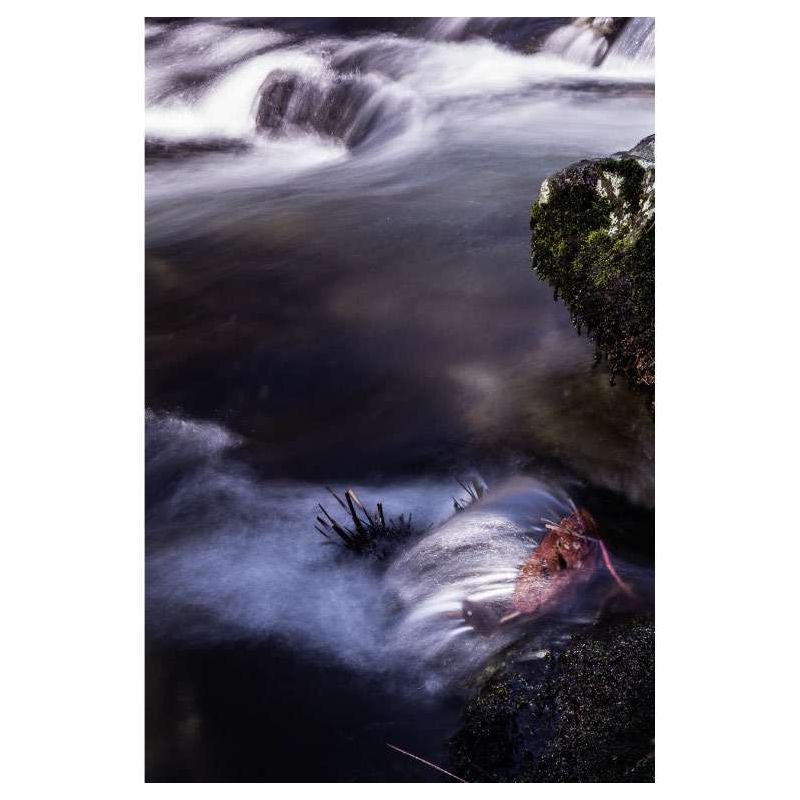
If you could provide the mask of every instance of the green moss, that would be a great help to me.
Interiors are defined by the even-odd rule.
[[[638,207],[642,198],[643,183],[646,172],[636,159],[629,158],[621,159],[603,159],[598,162],[598,167],[604,172],[609,172],[623,178],[621,193],[623,201],[631,207]]]
[[[644,213],[646,171],[634,158],[622,158],[583,162],[549,179],[548,201],[535,203],[531,210],[532,248],[533,266],[539,276],[552,285],[556,293],[569,307],[573,322],[579,330],[585,328],[606,360],[613,377],[620,373],[632,384],[652,394],[654,387],[654,242],[655,220]],[[623,179],[616,192],[610,176],[618,176]]]

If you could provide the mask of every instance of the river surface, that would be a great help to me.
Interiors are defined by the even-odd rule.
[[[634,581],[652,570],[653,420],[646,403],[593,367],[593,347],[572,328],[567,311],[530,269],[528,215],[544,176],[576,160],[628,149],[654,130],[652,23],[634,19],[611,47],[562,20],[246,20],[153,20],[146,22],[146,483],[147,777],[151,780],[449,780],[444,775],[391,751],[387,742],[444,765],[471,677],[507,641],[484,639],[447,614],[472,592],[510,593],[518,566],[535,545],[538,518],[569,513],[571,499],[586,505],[608,531],[624,572]],[[412,513],[420,534],[386,566],[348,556],[313,530],[317,504],[336,505],[324,487],[353,488],[370,508],[381,500],[388,516]],[[455,479],[478,478],[490,487],[484,500],[453,516],[453,498],[464,494]]]

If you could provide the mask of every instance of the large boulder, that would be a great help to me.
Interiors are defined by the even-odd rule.
[[[554,287],[555,294],[569,306],[574,326],[584,329],[596,344],[599,358],[604,357],[613,378],[619,374],[653,399],[655,387],[654,261],[655,247],[655,135],[650,135],[631,149],[605,158],[580,161],[550,176],[542,183],[538,200],[531,207],[531,241],[532,265],[538,275]]]
[[[654,744],[654,621],[651,614],[597,624],[587,631],[577,634],[562,649],[537,651],[538,643],[522,641],[511,647],[486,668],[466,708],[461,729],[451,740],[451,763],[454,773],[471,782],[653,782],[655,767]]]

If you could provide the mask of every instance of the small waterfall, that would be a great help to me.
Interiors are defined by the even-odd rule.
[[[395,83],[370,74],[307,76],[282,70],[277,70],[269,74],[263,85],[256,113],[256,128],[273,136],[285,136],[299,130],[340,140],[350,148],[357,147],[375,135],[379,129],[383,136],[396,134],[412,117],[410,107],[412,100],[408,93]]]
[[[559,519],[570,512],[567,496],[532,479],[516,477],[493,489],[486,497],[449,519],[397,559],[386,575],[387,590],[401,603],[401,615],[390,636],[390,650],[428,666],[453,678],[465,673],[511,642],[516,633],[501,631],[489,638],[480,637],[461,617],[462,601],[467,600],[478,602],[508,599],[512,594],[520,565],[528,559],[541,534],[534,530],[544,515]]]
[[[543,52],[555,54],[569,61],[592,66],[599,66],[609,49],[609,37],[614,27],[614,19],[610,17],[578,18],[568,25],[563,26],[552,33],[545,42],[542,48]]]
[[[633,66],[652,65],[655,59],[655,19],[651,17],[638,17],[630,20],[622,30],[612,45],[604,62],[604,68],[615,69],[624,69]]]

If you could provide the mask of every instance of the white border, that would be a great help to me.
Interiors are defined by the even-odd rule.
[[[6,487],[3,596],[6,622],[4,787],[8,797],[71,793],[94,797],[296,794],[320,790],[302,785],[143,785],[142,329],[142,16],[146,15],[314,15],[369,16],[377,7],[366,3],[221,4],[200,1],[130,4],[122,11],[106,3],[28,6],[6,13],[4,45],[4,284],[2,311]],[[795,355],[796,192],[793,111],[796,92],[783,81],[796,72],[795,22],[784,7],[706,9],[697,4],[613,3],[601,13],[656,15],[658,43],[657,127],[659,200],[658,259],[657,569],[658,575],[657,786],[586,788],[596,796],[625,793],[757,789],[782,797],[793,761],[792,621],[781,616],[793,605],[797,526],[792,505],[796,432]],[[588,10],[569,3],[405,3],[379,10],[405,15],[580,15]],[[584,787],[500,786],[490,791],[573,795]],[[480,792],[477,787],[417,786],[414,793]],[[332,795],[373,792],[373,786],[326,786]],[[383,785],[381,795],[406,793],[405,786]]]

